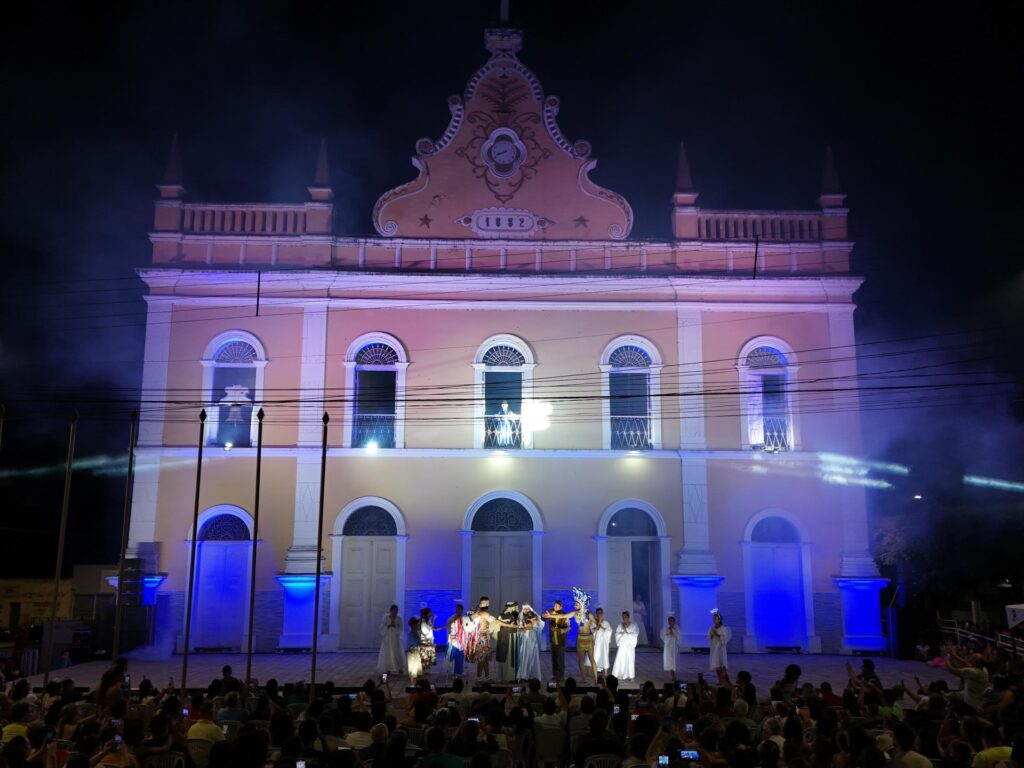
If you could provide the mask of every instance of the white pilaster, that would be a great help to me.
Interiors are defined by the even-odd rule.
[[[680,445],[681,449],[702,450],[706,448],[703,367],[701,311],[680,305],[677,309],[680,408]]]
[[[303,400],[299,408],[300,422],[297,446],[320,446],[322,439],[323,398],[325,383],[327,351],[327,303],[306,305],[303,315],[302,357],[300,367],[300,388],[303,394]],[[296,461],[296,477],[293,540],[285,559],[285,574],[315,573],[320,544],[316,539],[320,485],[320,458],[317,454],[300,454]]]
[[[159,446],[163,444],[165,411],[163,405],[166,395],[170,341],[172,302],[169,298],[147,296],[147,317],[140,411],[141,416],[138,433],[138,446]],[[146,561],[146,570],[152,572],[159,570],[158,552],[154,541],[160,476],[160,455],[143,452],[137,455],[133,482],[132,505],[127,556],[131,558],[140,557]]]

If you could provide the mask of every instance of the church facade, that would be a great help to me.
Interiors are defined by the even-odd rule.
[[[174,151],[155,206],[151,265],[138,271],[148,288],[142,410],[128,554],[143,561],[158,643],[169,652],[183,648],[186,605],[192,603],[190,645],[195,649],[246,649],[258,442],[262,445],[255,579],[255,649],[310,648],[317,558],[321,557],[320,651],[376,648],[381,617],[394,602],[407,619],[424,604],[444,619],[459,601],[471,609],[482,595],[547,607],[576,585],[589,591],[612,619],[629,609],[654,640],[671,612],[681,622],[684,648],[706,647],[711,608],[723,611],[737,651],[847,652],[882,649],[878,573],[870,556],[860,443],[853,295],[862,281],[850,273],[847,210],[829,157],[817,208],[794,211],[701,209],[682,149],[669,240],[630,240],[634,213],[625,198],[590,181],[591,146],[562,136],[557,121],[559,102],[520,61],[521,31],[502,27],[485,32],[488,59],[448,104],[452,118],[440,137],[416,142],[414,179],[381,195],[372,211],[375,237],[343,236],[333,230],[334,201],[323,148],[307,202],[285,205],[188,202]],[[192,529],[199,444],[202,448],[198,525]]]

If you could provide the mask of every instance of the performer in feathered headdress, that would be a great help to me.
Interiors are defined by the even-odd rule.
[[[588,593],[577,587],[571,587],[574,601],[574,609],[572,613],[562,612],[561,601],[556,601],[554,610],[544,613],[543,618],[554,621],[553,627],[561,622],[565,622],[565,634],[568,634],[568,620],[573,619],[577,622],[577,638],[576,642],[580,679],[585,680],[588,675],[584,660],[589,660],[590,671],[589,675],[596,679],[596,666],[593,650],[593,624],[596,620],[589,610],[591,599]],[[554,657],[555,649],[555,641],[553,636],[552,644],[553,658],[553,665],[557,671],[557,662]]]

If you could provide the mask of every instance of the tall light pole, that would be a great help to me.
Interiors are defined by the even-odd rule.
[[[199,533],[198,528],[198,522],[200,499],[202,460],[207,414],[204,407],[199,415],[198,447],[191,545],[191,550],[186,589],[186,609],[181,684],[182,699],[187,701],[187,675],[190,650],[191,624],[194,589],[193,581],[196,565],[197,546]]]
[[[256,583],[258,535],[259,524],[261,469],[264,412],[261,407],[256,414],[258,420],[254,506],[251,557],[249,610],[245,682],[248,683],[251,679],[251,674],[253,647],[254,615]]]
[[[139,411],[134,409],[131,419],[128,458],[126,481],[125,485],[122,528],[118,574],[113,645],[113,658],[116,659],[119,655],[123,616],[124,578],[126,553],[129,537],[133,482],[135,446],[139,419]]]
[[[70,422],[69,429],[65,478],[60,521],[49,626],[44,647],[43,667],[44,671],[44,686],[48,683],[52,664],[52,654],[57,610],[68,514],[70,490],[73,468],[73,463],[77,426],[79,416],[76,411]]]

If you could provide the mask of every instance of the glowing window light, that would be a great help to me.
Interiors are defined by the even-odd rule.
[[[223,450],[226,452],[230,451],[233,447],[233,443],[229,441],[225,442],[223,446]]]
[[[364,446],[367,453],[374,454],[377,452],[379,447],[377,442],[374,440],[372,440],[367,442],[365,446]]]
[[[525,400],[522,405],[523,412],[521,418],[521,422],[524,429],[531,432],[544,431],[550,427],[550,417],[554,408],[550,402],[534,400]]]

